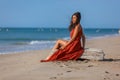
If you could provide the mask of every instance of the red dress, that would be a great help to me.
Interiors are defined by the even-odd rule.
[[[47,60],[41,60],[41,62],[45,62],[54,61],[64,61],[71,60],[75,60],[81,57],[84,51],[84,50],[81,46],[81,38],[82,32],[80,31],[74,41],[73,41],[69,44],[63,49],[61,49],[53,53],[51,57]],[[70,33],[70,37],[72,37],[74,32],[74,29],[72,29]]]

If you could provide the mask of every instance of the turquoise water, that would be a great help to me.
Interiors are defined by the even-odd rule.
[[[52,48],[55,43],[56,40],[59,39],[64,39],[68,40],[70,35],[69,36],[69,32],[68,29],[64,28],[0,28],[0,54],[4,54],[9,53],[25,51],[34,50],[47,49]],[[113,35],[112,36],[118,35],[118,30],[120,29],[99,29],[95,28],[91,29],[87,28],[85,29],[83,29],[86,37],[88,39],[99,38],[109,36]]]

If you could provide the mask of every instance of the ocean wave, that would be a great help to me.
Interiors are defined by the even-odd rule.
[[[69,38],[71,37],[65,37],[62,39],[67,40],[71,39]]]
[[[15,53],[27,51],[33,50],[37,50],[48,49],[52,48],[54,45],[55,41],[39,41],[35,40],[37,41],[32,40],[34,41],[22,42],[14,42],[7,45],[0,45],[1,51],[0,49],[0,54],[6,54]]]
[[[33,45],[34,44],[48,44],[55,43],[55,41],[36,41],[38,40],[29,42],[29,44]]]
[[[40,45],[47,44],[52,44],[56,42],[57,41],[46,41],[42,40],[44,41],[34,40],[32,41],[15,41],[10,43],[13,45],[29,45],[42,44]]]

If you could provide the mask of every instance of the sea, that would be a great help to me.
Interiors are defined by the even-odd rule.
[[[27,51],[36,50],[51,49],[54,45],[56,41],[56,40],[61,39],[69,40],[70,38],[70,33],[68,29],[66,28],[0,28],[0,54],[8,54],[22,52]],[[116,29],[112,28],[83,28],[84,33],[86,37],[86,39],[94,39],[107,37],[112,36],[116,36],[120,35],[119,33],[119,29],[115,28]]]

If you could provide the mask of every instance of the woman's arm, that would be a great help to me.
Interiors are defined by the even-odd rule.
[[[63,49],[73,41],[74,41],[77,36],[79,31],[80,31],[80,27],[79,26],[81,25],[76,25],[78,26],[75,26],[74,32],[72,38],[68,41],[66,45],[61,48]]]

